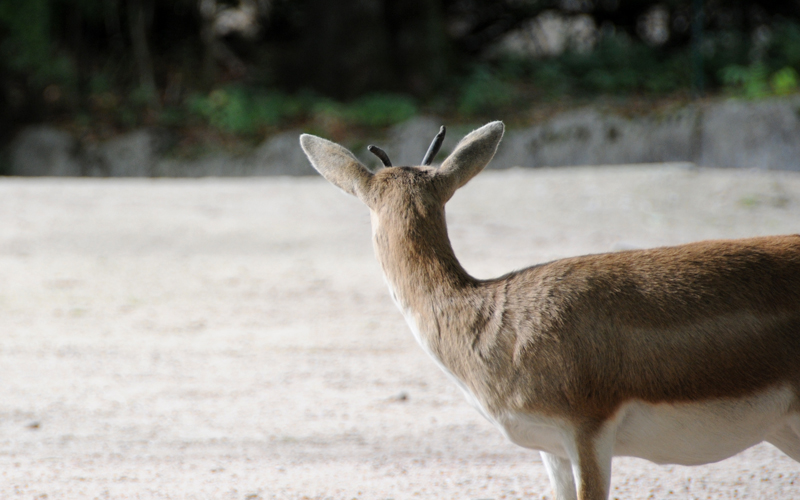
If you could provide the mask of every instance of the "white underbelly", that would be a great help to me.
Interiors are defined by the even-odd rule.
[[[696,465],[719,461],[732,456],[762,441],[779,427],[783,426],[789,417],[789,410],[795,398],[794,392],[787,386],[769,390],[759,394],[740,399],[721,399],[698,403],[664,404],[650,404],[642,402],[632,402],[623,407],[617,418],[614,455],[639,457],[658,463],[670,463],[686,465]]]
[[[796,397],[790,387],[781,387],[742,399],[721,399],[699,403],[653,404],[637,401],[624,405],[612,420],[600,431],[614,435],[613,456],[634,456],[662,464],[700,465],[726,459],[762,441],[793,418],[790,409]],[[575,430],[567,419],[557,419],[529,413],[514,413],[496,419],[495,423],[512,442],[524,447],[543,451],[568,458],[563,442],[574,439]]]
[[[496,425],[505,436],[512,442],[523,447],[547,452],[565,458],[569,458],[564,445],[565,441],[574,439],[574,430],[571,424],[566,420],[526,413],[508,413],[497,419]]]

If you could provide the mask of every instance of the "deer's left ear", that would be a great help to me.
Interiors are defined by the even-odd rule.
[[[301,134],[300,139],[301,147],[316,170],[330,182],[346,192],[356,196],[363,201],[365,201],[373,175],[350,151],[338,144],[309,134]]]
[[[465,184],[482,170],[491,161],[504,134],[504,124],[500,121],[494,121],[470,133],[461,140],[454,150],[444,161],[436,174],[443,182],[446,196],[445,201],[451,197],[457,189]]]

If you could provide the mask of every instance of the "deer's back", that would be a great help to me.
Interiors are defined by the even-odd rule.
[[[519,378],[531,377],[527,387],[537,387],[537,394],[518,394],[518,399],[552,400],[555,409],[587,404],[593,414],[603,418],[624,402],[633,399],[656,403],[746,396],[788,380],[800,395],[800,235],[695,243],[681,246],[570,258],[528,269],[486,284],[504,292],[503,328],[514,333],[496,338],[513,338],[513,344],[497,348],[513,354],[513,365]],[[547,373],[553,369],[565,375],[557,383],[547,384]]]

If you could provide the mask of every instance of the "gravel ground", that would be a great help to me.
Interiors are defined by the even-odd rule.
[[[0,498],[53,499],[135,498],[206,499],[553,499],[538,453],[513,446],[478,415],[417,346],[390,299],[371,249],[368,210],[319,178],[221,179],[34,179],[0,178]],[[681,243],[701,239],[800,232],[800,174],[730,170],[698,170],[686,165],[486,171],[458,193],[448,206],[451,239],[465,267],[479,277],[489,277],[534,263],[570,255]],[[729,460],[703,467],[658,466],[636,459],[615,459],[611,497],[622,499],[791,499],[800,497],[800,466],[769,445],[759,445]]]

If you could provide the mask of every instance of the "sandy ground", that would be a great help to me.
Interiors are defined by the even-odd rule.
[[[214,180],[26,179],[0,178],[0,498],[53,499],[136,498],[207,499],[553,499],[538,453],[514,447],[472,409],[416,344],[390,299],[371,250],[368,210],[319,178]],[[681,165],[483,172],[447,205],[452,242],[465,267],[481,278],[562,256],[679,243],[700,239],[800,232],[800,174],[692,169]],[[800,466],[769,445],[760,445],[730,460],[703,467],[656,466],[637,459],[615,459],[611,497],[622,499],[791,499],[800,497]]]

